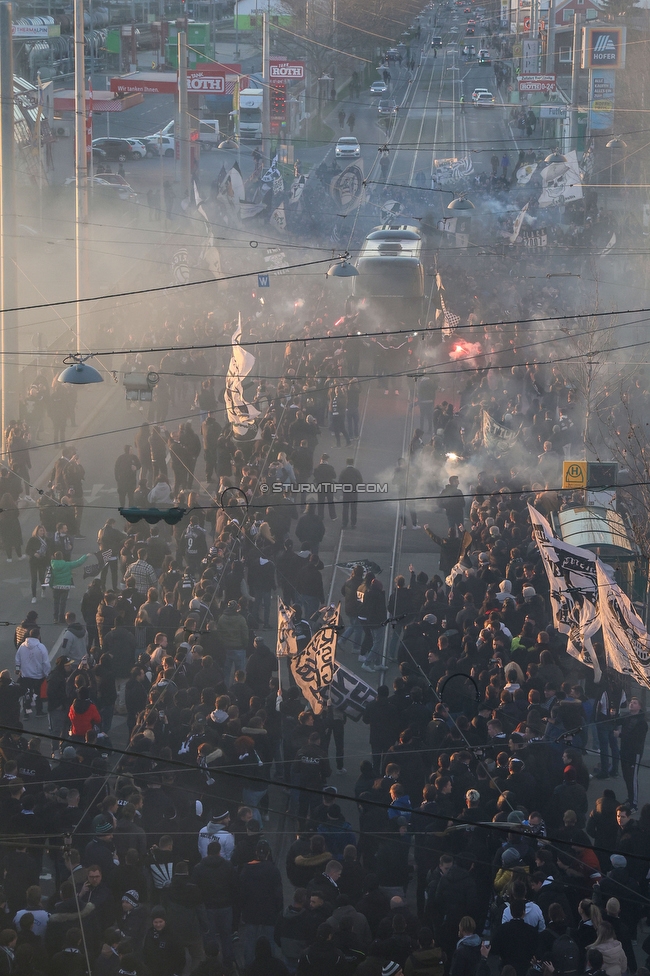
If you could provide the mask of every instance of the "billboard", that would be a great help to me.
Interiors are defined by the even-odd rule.
[[[583,34],[582,61],[581,68],[605,68],[620,69],[625,66],[625,49],[626,27],[586,27]]]
[[[552,93],[556,91],[556,74],[550,74],[548,75],[534,74],[527,75],[523,74],[518,77],[518,89],[520,93],[529,93],[533,92]]]
[[[540,41],[536,40],[524,40],[522,47],[522,75],[533,75],[539,71],[539,67]],[[524,30],[528,29],[524,26]]]
[[[564,119],[567,115],[567,107],[564,105],[548,104],[539,106],[539,117],[543,119],[545,118],[552,119]]]
[[[269,66],[270,80],[276,80],[291,81],[304,79],[304,61],[299,61],[271,60]]]
[[[188,69],[187,74],[187,86],[188,92],[195,92],[215,94],[220,94],[225,92],[225,73],[221,70],[216,71],[209,67]]]
[[[597,130],[604,131],[612,129],[614,122],[615,71],[611,69],[592,69],[590,73],[589,96],[589,126],[591,131]]]
[[[60,24],[24,24],[12,23],[12,37],[15,39],[43,39],[60,36]]]

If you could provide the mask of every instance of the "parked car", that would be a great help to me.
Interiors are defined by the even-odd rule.
[[[114,174],[102,174],[97,176],[87,178],[87,184],[91,189],[92,193],[107,199],[134,200],[137,198],[137,194],[126,180]],[[64,186],[76,186],[76,177],[70,177],[65,180]]]
[[[132,147],[127,140],[109,137],[94,139],[91,146],[102,149],[106,154],[106,159],[122,162],[132,159],[135,155]]]
[[[145,158],[147,154],[146,147],[140,139],[128,138],[123,141],[128,143],[131,147],[134,159],[139,159]]]
[[[360,154],[360,146],[358,140],[354,137],[340,137],[335,148],[335,156],[338,158],[359,158]]]
[[[154,135],[142,139],[147,149],[147,155],[152,156],[162,156],[170,158],[175,155],[175,141],[173,137],[161,135]]]

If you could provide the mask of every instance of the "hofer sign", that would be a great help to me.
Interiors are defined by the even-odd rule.
[[[537,92],[548,93],[552,93],[556,91],[556,74],[545,75],[537,74],[522,75],[518,77],[518,89],[520,93],[532,93]]]
[[[291,81],[304,79],[304,61],[299,61],[271,60],[269,66],[270,80],[276,80]]]

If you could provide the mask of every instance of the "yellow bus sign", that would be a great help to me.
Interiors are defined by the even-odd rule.
[[[563,478],[562,489],[583,489],[587,487],[588,461],[563,461]]]

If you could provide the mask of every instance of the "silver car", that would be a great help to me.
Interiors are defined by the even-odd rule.
[[[354,137],[340,137],[336,145],[335,152],[336,158],[359,158],[360,154],[360,146],[358,140]]]

